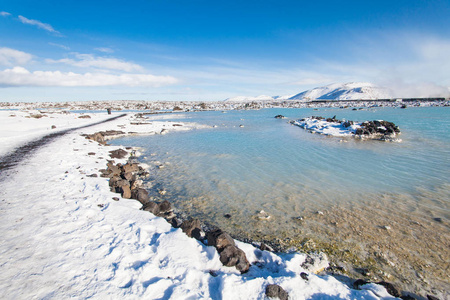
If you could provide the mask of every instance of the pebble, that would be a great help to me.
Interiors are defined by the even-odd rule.
[[[381,227],[386,230],[390,230],[391,228],[391,227],[386,225],[386,226]]]
[[[438,217],[436,218],[433,219],[433,220],[440,223],[443,223],[443,219]]]

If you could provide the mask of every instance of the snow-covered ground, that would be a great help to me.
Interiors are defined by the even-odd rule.
[[[259,250],[251,245],[238,242],[237,246],[244,251],[252,265],[248,273],[241,275],[236,269],[222,266],[217,251],[186,235],[179,229],[172,228],[164,219],[142,210],[139,201],[128,199],[112,200],[119,195],[111,192],[106,178],[86,176],[92,174],[99,174],[99,169],[105,168],[109,152],[119,147],[102,146],[79,135],[112,129],[133,132],[156,134],[163,130],[186,130],[201,128],[198,124],[185,123],[181,126],[175,126],[170,122],[155,122],[147,120],[139,125],[131,114],[123,118],[71,132],[38,149],[13,169],[3,170],[0,176],[0,299],[65,299],[69,298],[120,299],[265,299],[265,286],[274,283],[278,284],[288,292],[291,299],[387,299],[392,298],[381,285],[370,284],[364,285],[362,290],[352,289],[330,276],[318,276],[300,266],[306,259],[306,254],[276,254]],[[78,114],[55,114],[37,119],[26,117],[29,112],[0,112],[2,154],[10,153],[16,147],[56,130],[84,125],[109,118],[107,114],[89,114],[92,119],[80,119]],[[308,273],[308,281],[300,276],[301,271]]]

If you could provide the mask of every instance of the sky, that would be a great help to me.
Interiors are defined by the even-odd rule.
[[[397,97],[450,96],[450,0],[342,1],[286,1],[280,0],[236,1],[170,0],[87,1],[83,0],[71,1],[0,0],[0,101],[154,100],[200,101],[221,100],[234,96],[291,95],[312,88],[340,82],[369,82],[392,89]]]

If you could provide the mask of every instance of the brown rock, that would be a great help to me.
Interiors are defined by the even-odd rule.
[[[130,199],[131,197],[131,192],[130,187],[129,185],[125,185],[123,186],[122,187],[122,197],[126,199]]]
[[[200,221],[197,219],[192,219],[183,222],[180,227],[184,233],[190,237],[193,237],[197,239],[201,239],[202,237],[202,233]]]
[[[136,188],[138,189],[133,189],[131,192],[131,198],[137,200],[144,205],[148,202],[149,202],[149,198],[148,193],[145,189],[141,188]]]
[[[268,284],[270,285],[266,286],[266,290],[265,293],[267,297],[273,298],[277,298],[281,300],[286,300],[289,298],[288,294],[281,286],[274,284]]]
[[[155,202],[149,201],[151,202],[147,202],[142,209],[145,211],[148,211],[154,214],[155,215],[159,214],[159,207],[157,203]]]
[[[171,203],[169,201],[165,200],[163,202],[159,203],[159,209],[161,214],[163,214],[171,211],[172,210]]]
[[[208,246],[213,246],[217,249],[219,253],[226,247],[230,245],[235,247],[235,243],[233,239],[229,234],[225,232],[220,229],[216,229],[218,230],[211,231],[207,233]]]
[[[118,150],[109,151],[111,159],[112,158],[116,158],[120,159],[125,158],[128,153],[128,152],[122,149],[116,149]]]
[[[242,273],[248,272],[250,265],[243,251],[235,246],[231,245],[230,245],[226,247],[220,252],[220,261],[221,261],[223,265],[231,267],[234,266]]]

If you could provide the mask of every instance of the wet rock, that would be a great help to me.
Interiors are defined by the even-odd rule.
[[[152,213],[155,215],[158,215],[159,213],[159,207],[157,203],[155,202],[149,201],[143,206],[142,210],[151,212]]]
[[[128,152],[122,149],[116,149],[118,150],[109,151],[110,155],[111,158],[115,158],[120,159],[125,158],[128,153]]]
[[[225,232],[220,229],[216,229],[216,230],[208,232],[207,234],[208,246],[213,246],[217,249],[219,253],[226,247],[230,245],[235,246],[235,243],[233,239],[229,234]]]
[[[271,217],[268,213],[263,210],[259,211],[256,215],[256,218],[260,220],[269,220]]]
[[[282,115],[277,115],[273,118],[280,119],[285,119],[286,117]]]
[[[443,219],[438,217],[436,218],[433,219],[433,220],[440,223],[443,223]]]
[[[160,214],[162,214],[172,211],[172,207],[170,202],[166,200],[162,201],[164,202],[159,203],[159,208]]]
[[[230,267],[235,266],[237,270],[238,270],[242,273],[248,272],[250,265],[246,257],[244,252],[240,249],[233,245],[229,245],[223,249],[220,253],[220,261],[221,261],[223,265]]]
[[[273,298],[277,298],[281,300],[288,300],[289,298],[288,294],[281,286],[274,284],[269,284],[266,288],[265,293],[267,297]]]
[[[203,233],[201,229],[201,225],[199,220],[197,219],[192,219],[183,222],[180,227],[184,233],[190,237],[193,237],[199,240],[202,239]]]
[[[131,198],[137,200],[144,205],[148,202],[149,202],[149,198],[147,190],[146,190],[142,188],[136,188],[138,189],[133,189],[131,192]]]
[[[395,297],[400,297],[401,295],[401,293],[393,284],[383,281],[379,282],[376,284],[382,285],[386,289],[389,294]]]
[[[405,300],[417,300],[417,299],[410,295],[403,295],[399,297],[402,299]]]
[[[231,214],[227,214],[229,213],[225,214],[224,216],[226,219],[230,219],[232,217]]]
[[[427,299],[430,300],[440,300],[440,299],[432,295],[427,295]]]

